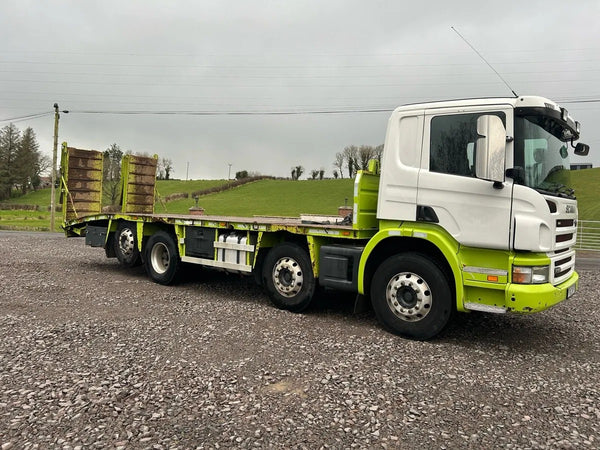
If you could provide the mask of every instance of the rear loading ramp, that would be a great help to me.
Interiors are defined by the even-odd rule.
[[[122,212],[126,214],[135,213],[143,213],[150,214],[154,212],[155,192],[155,185],[158,156],[149,157],[145,157],[133,155],[126,155],[123,157],[121,170],[122,178]]]
[[[104,153],[99,151],[78,149],[63,143],[61,158],[61,185],[63,216],[64,223],[78,221],[86,217],[97,216],[102,213],[103,175]],[[122,160],[121,169],[121,200],[120,211],[124,214],[134,214],[139,213],[152,214],[154,209],[156,172],[158,156],[146,157],[131,155],[125,155]]]
[[[102,205],[103,152],[91,150],[83,150],[67,146],[67,144],[63,142],[61,158],[61,186],[63,217],[63,221],[66,222],[101,213]]]

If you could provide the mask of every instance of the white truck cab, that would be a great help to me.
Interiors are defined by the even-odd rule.
[[[526,304],[519,308],[516,294],[510,291],[512,284],[517,290],[524,286],[545,284],[556,287],[569,280],[573,286],[567,294],[571,294],[576,284],[574,243],[576,239],[577,205],[573,190],[569,188],[569,147],[579,136],[579,123],[573,121],[566,110],[546,98],[531,96],[461,100],[409,105],[397,108],[390,117],[382,161],[377,216],[380,221],[430,223],[444,230],[449,240],[455,240],[464,289],[462,305],[459,299],[458,309],[500,312],[512,311],[527,312],[547,308],[566,293],[554,293],[534,305]],[[487,296],[482,283],[495,282],[499,279],[507,280],[505,301],[485,301]],[[590,147],[579,143],[574,149],[575,154],[586,155]],[[468,281],[479,279],[476,289],[469,289]],[[526,296],[535,296],[532,290]]]

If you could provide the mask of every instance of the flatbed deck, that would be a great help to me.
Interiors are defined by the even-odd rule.
[[[155,214],[139,213],[135,214],[115,212],[90,215],[71,220],[65,223],[65,229],[69,230],[78,234],[76,230],[95,223],[107,223],[113,220],[134,220],[149,223],[153,222],[177,225],[213,228],[230,228],[234,230],[269,231],[288,231],[301,234],[337,236],[352,238],[370,238],[377,230],[373,228],[364,228],[360,229],[351,223],[341,223],[343,218],[332,217],[330,222],[313,220],[301,217],[257,216],[250,217],[215,215],[173,214]],[[333,223],[337,218],[339,223]]]

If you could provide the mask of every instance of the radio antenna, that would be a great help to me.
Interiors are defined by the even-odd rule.
[[[510,86],[507,82],[484,57],[475,47],[468,42],[466,38],[465,38],[453,27],[450,28],[470,47],[484,62],[485,62],[500,79],[512,93],[515,97],[519,97],[514,90]]]

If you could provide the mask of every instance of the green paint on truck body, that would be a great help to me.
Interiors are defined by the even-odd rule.
[[[450,269],[455,287],[456,309],[467,313],[466,304],[470,303],[501,308],[509,312],[522,313],[530,313],[544,310],[566,299],[568,287],[577,285],[578,276],[575,272],[570,278],[556,287],[549,283],[533,285],[512,284],[511,276],[512,266],[544,266],[550,264],[550,258],[542,253],[529,253],[490,249],[473,248],[461,246],[442,228],[434,224],[419,222],[400,222],[380,221],[380,230],[368,242],[361,257],[359,269],[358,292],[365,295],[369,294],[365,289],[369,281],[366,274],[370,256],[381,246],[393,245],[401,250],[403,241],[410,244],[411,250],[415,247],[412,240],[416,239],[433,244],[443,256]],[[427,246],[423,246],[421,252],[427,253]]]

